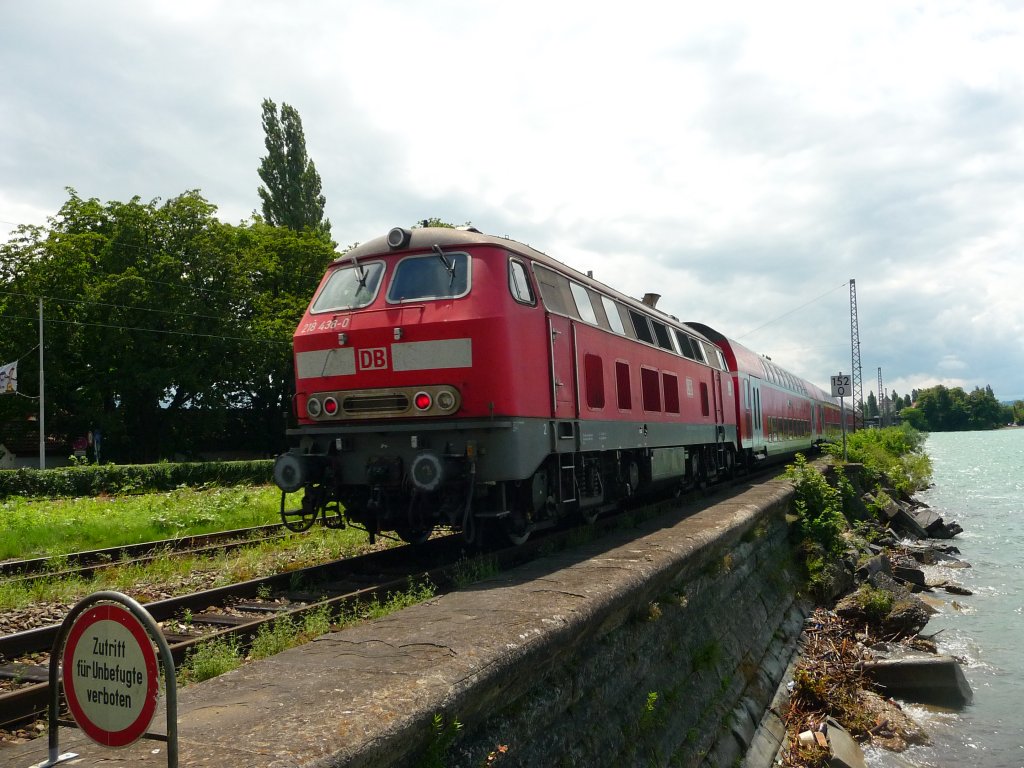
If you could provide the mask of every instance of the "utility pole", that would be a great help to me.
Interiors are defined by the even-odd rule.
[[[850,291],[851,333],[852,392],[855,428],[862,428],[864,424],[864,407],[861,358],[857,306],[855,279],[849,279]]]
[[[39,413],[38,417],[39,431],[39,469],[46,469],[45,448],[45,434],[44,379],[44,344],[43,321],[43,300],[41,296],[38,303],[39,310]]]

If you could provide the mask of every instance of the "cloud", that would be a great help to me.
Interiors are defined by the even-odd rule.
[[[967,388],[991,384],[1000,398],[1024,397],[1024,312],[1016,296],[1022,281],[1024,149],[1024,8],[997,2],[867,2],[848,8],[809,2],[693,5],[523,2],[506,6],[449,0],[426,5],[400,0],[277,4],[261,0],[84,6],[67,0],[45,0],[6,8],[0,48],[0,131],[0,237],[18,223],[42,224],[66,200],[65,185],[102,200],[168,198],[197,187],[231,223],[258,209],[256,168],[264,151],[259,102],[268,97],[300,110],[309,152],[321,175],[336,239],[343,244],[372,238],[392,227],[433,215],[522,240],[633,296],[656,289],[667,312],[717,327],[819,384],[851,364],[849,279],[855,279],[865,393],[877,387],[877,368],[903,390],[954,380]]]

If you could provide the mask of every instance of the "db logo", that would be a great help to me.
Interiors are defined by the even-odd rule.
[[[371,348],[358,350],[358,366],[360,370],[365,370],[386,369],[388,365],[386,348]]]

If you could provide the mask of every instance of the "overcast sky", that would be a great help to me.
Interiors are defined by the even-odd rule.
[[[65,187],[102,201],[167,199],[198,188],[226,222],[240,223],[259,209],[257,166],[265,153],[260,104],[265,97],[294,106],[302,117],[308,151],[321,177],[334,237],[342,247],[433,216],[527,243],[631,295],[662,293],[659,308],[683,319],[705,322],[822,386],[851,367],[850,278],[855,279],[864,392],[876,391],[879,366],[888,392],[933,386],[991,386],[1001,400],[1024,395],[1024,3],[979,0],[910,2],[631,2],[349,0],[345,2],[0,0],[0,241],[18,224],[45,224],[68,198]]]

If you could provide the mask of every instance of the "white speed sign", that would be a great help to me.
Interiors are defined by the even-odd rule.
[[[831,376],[831,394],[835,397],[845,397],[850,395],[851,391],[851,376],[840,374]]]

